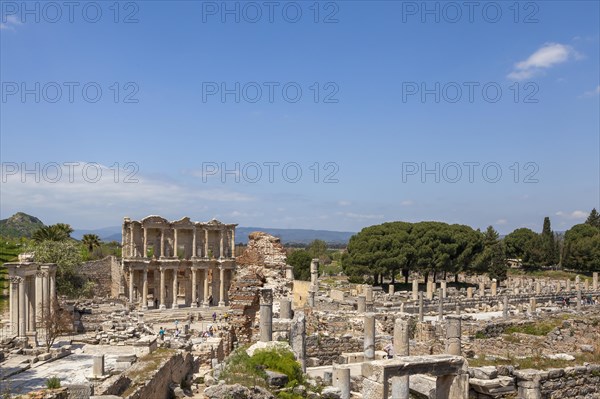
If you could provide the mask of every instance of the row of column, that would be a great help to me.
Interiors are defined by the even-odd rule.
[[[190,307],[197,307],[198,302],[201,302],[203,306],[210,306],[209,299],[210,284],[208,268],[191,268],[191,300]],[[179,307],[178,301],[179,289],[179,272],[178,268],[171,268],[161,267],[153,271],[159,271],[160,275],[159,289],[160,293],[159,298],[159,309],[166,309],[166,271],[171,270],[172,299],[171,306],[174,310]],[[140,270],[130,269],[129,284],[129,300],[132,304],[135,300],[135,288],[134,284],[136,272],[141,272],[142,286],[140,302],[141,308],[144,310],[148,309],[147,302],[149,294],[148,269],[144,268]],[[227,295],[226,280],[231,277],[226,268],[222,266],[218,268],[219,272],[219,306],[225,306]],[[198,272],[201,273],[202,284],[198,285]],[[156,283],[155,285],[154,294],[156,299]],[[214,278],[214,273],[217,269],[213,269],[213,280]],[[186,299],[186,306],[188,304]]]
[[[50,270],[46,271],[39,271],[34,274],[21,276],[11,276],[9,294],[11,329],[13,334],[21,338],[26,338],[27,334],[35,332],[37,323],[42,323],[45,315],[49,313],[52,301],[56,298],[55,285],[55,270]]]
[[[129,253],[130,257],[135,257],[137,254],[134,235],[134,226],[130,225],[129,229],[130,237],[130,249]],[[225,258],[224,234],[224,230],[219,230],[219,258]],[[147,257],[148,241],[148,228],[142,226],[143,234],[143,257]],[[229,234],[230,246],[230,257],[235,257],[235,230],[231,229]],[[166,257],[165,250],[165,228],[161,228],[160,257],[162,258]],[[192,250],[192,257],[197,257],[197,229],[193,227]],[[177,257],[178,239],[178,229],[174,227],[173,250],[174,253],[170,254],[171,257]],[[208,229],[204,229],[204,257],[208,257],[209,248],[208,247]]]

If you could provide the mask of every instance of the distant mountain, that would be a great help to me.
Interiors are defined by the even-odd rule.
[[[256,231],[261,231],[280,238],[283,243],[289,243],[308,244],[315,239],[319,239],[331,244],[347,244],[351,236],[357,233],[352,232],[344,232],[324,230],[294,229],[266,228],[260,227],[236,227],[236,243],[247,243],[249,233]]]
[[[320,239],[330,244],[347,244],[351,236],[357,233],[352,232],[345,232],[322,230],[294,229],[264,228],[260,227],[236,227],[236,243],[247,243],[249,233],[256,231],[262,231],[280,238],[283,243],[290,243],[307,244],[316,239]],[[71,235],[73,238],[80,239],[86,234],[96,234],[105,242],[114,241],[121,242],[121,226],[113,226],[91,230],[75,230]]]
[[[42,221],[35,217],[22,212],[19,212],[6,219],[0,220],[0,235],[15,238],[26,237],[30,237],[35,231],[44,226]]]

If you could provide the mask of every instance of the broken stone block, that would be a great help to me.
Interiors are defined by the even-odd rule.
[[[269,370],[266,370],[268,384],[271,386],[282,388],[283,387],[288,383],[289,379],[287,375],[277,372]]]

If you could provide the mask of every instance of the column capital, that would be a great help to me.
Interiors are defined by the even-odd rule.
[[[10,279],[11,283],[14,284],[19,284],[23,282],[24,280],[24,278],[19,276],[11,276]]]

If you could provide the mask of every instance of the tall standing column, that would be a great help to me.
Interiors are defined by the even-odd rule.
[[[273,294],[272,289],[268,288],[262,288],[260,291],[260,342],[268,342],[272,341],[272,316]]]
[[[231,230],[231,245],[230,243],[231,249],[231,258],[235,258],[235,228],[232,227]]]
[[[135,245],[134,236],[134,228],[133,224],[130,224],[130,257],[135,257],[136,255]]]
[[[223,230],[219,230],[219,236],[220,242],[219,247],[219,257],[220,259],[224,258],[224,243]]]
[[[191,299],[191,307],[197,307],[197,270],[194,268],[191,269],[192,275],[192,280]]]
[[[35,285],[36,309],[37,317],[42,319],[44,318],[43,287],[43,278],[45,272],[41,271],[36,273]]]
[[[160,257],[163,258],[165,257],[165,235],[164,228],[162,228],[161,231],[161,236],[160,253]]]
[[[166,309],[165,300],[165,269],[161,267],[160,270],[160,309]]]
[[[205,258],[208,257],[208,229],[205,229],[204,232],[205,233],[204,236],[205,236],[204,241],[204,256]]]
[[[27,312],[25,279],[21,276],[18,281],[19,287],[19,327],[18,336],[21,338],[25,338],[26,336]]]
[[[418,298],[419,304],[419,322],[423,322],[424,321],[424,317],[423,300],[423,292],[419,292],[419,300]]]
[[[132,303],[133,303],[134,299],[134,282],[135,270],[130,267],[129,280],[129,302]]]
[[[49,302],[48,300],[49,306],[55,302],[57,298],[56,291],[56,269],[49,271]]]
[[[447,281],[445,280],[444,279],[441,283],[441,287],[442,293],[441,297],[445,299],[446,297],[447,299]]]
[[[506,294],[503,298],[503,318],[508,318],[508,314],[509,310],[508,308],[509,304],[508,297]]]
[[[13,335],[17,335],[19,328],[19,282],[18,277],[10,277],[10,313],[11,327],[11,331]]]
[[[144,267],[143,274],[143,285],[141,303],[143,311],[148,309],[147,305],[148,299],[147,301],[148,295],[148,274],[147,269],[148,268]]]
[[[27,286],[28,308],[28,332],[36,331],[36,311],[35,300],[36,302],[35,293],[35,276],[31,276],[27,278]]]
[[[143,231],[143,256],[145,259],[148,255],[147,248],[147,229],[146,227],[142,227]]]
[[[173,298],[172,309],[177,309],[178,307],[178,268],[174,268],[173,271]]]
[[[173,230],[174,232],[173,253],[173,257],[178,258],[178,230],[174,228]]]
[[[439,299],[438,308],[438,320],[441,321],[442,321],[444,317],[443,305],[443,301],[442,288],[438,289],[438,295]]]
[[[364,316],[364,357],[365,361],[371,361],[375,359],[375,316],[373,313],[369,313]]]
[[[223,265],[222,264],[219,268],[220,275],[219,288],[219,306],[221,307],[226,305],[225,300],[225,288],[224,290],[225,284],[225,269]]]
[[[415,301],[419,300],[418,299],[418,279],[417,281],[416,279],[412,281],[412,299]]]
[[[207,267],[206,269],[204,269],[204,296],[204,300],[203,304],[205,308],[206,307],[210,306],[209,299],[209,271]]]
[[[192,257],[197,257],[197,233],[196,226],[194,226],[193,229],[193,234],[192,253]]]

